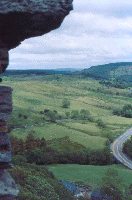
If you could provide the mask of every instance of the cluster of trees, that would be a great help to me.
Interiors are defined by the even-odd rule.
[[[86,120],[93,121],[93,119],[90,115],[90,114],[89,110],[83,109],[79,110],[81,111],[76,110],[72,110],[71,112],[66,111],[68,112],[65,112],[66,118],[77,119]]]
[[[116,79],[118,80],[115,79],[114,81],[112,80],[113,81],[109,80],[103,80],[99,81],[100,84],[110,87],[121,88],[119,89],[124,89],[129,87],[129,84],[120,80]]]
[[[108,165],[112,163],[112,157],[109,146],[105,146],[105,148],[101,150],[97,150],[95,151],[88,149],[83,150],[79,151],[70,151],[60,152],[52,148],[47,146],[44,138],[40,139],[34,137],[34,136],[31,132],[27,137],[25,141],[22,140],[12,136],[11,138],[11,142],[13,150],[14,155],[20,155],[25,156],[25,157],[29,163],[34,163],[38,165],[60,164],[68,164],[66,163],[73,164],[93,165]]]
[[[113,114],[116,115],[129,118],[132,118],[132,105],[131,104],[127,104],[125,105],[121,108],[116,108],[113,110]]]
[[[61,115],[60,116],[56,110],[53,110],[45,109],[43,113],[42,111],[41,114],[45,114],[44,115],[43,119],[47,121],[49,121],[53,123],[55,123],[57,119],[58,120],[60,120],[64,117]]]
[[[106,90],[106,89],[102,87],[98,87],[96,90],[96,88],[84,87],[84,89],[94,92],[97,92],[110,95],[115,95],[120,96],[118,95],[123,96],[125,96],[123,95],[130,97],[132,97],[132,93],[127,94],[124,90],[124,92],[121,91],[120,93],[118,92],[115,93],[112,89],[111,91],[109,84],[108,86],[108,90]]]
[[[46,109],[45,110],[40,112],[41,114],[45,114],[44,115],[43,119],[47,121],[49,121],[54,123],[57,121],[55,120],[70,119],[77,119],[86,120],[93,121],[93,119],[90,115],[90,112],[89,111],[85,109],[81,109],[80,111],[76,110],[68,111],[65,112],[65,115],[60,115],[56,110],[52,110]]]
[[[104,165],[108,165],[112,163],[112,159],[109,148],[105,148],[99,151],[91,151],[87,149],[87,150],[80,152],[59,152],[49,147],[45,148],[47,149],[38,149],[32,150],[29,152],[28,152],[25,154],[28,162],[31,163],[36,163],[37,165],[41,165],[60,164],[71,164],[90,165],[100,165],[100,166]]]
[[[131,158],[132,158],[132,135],[129,140],[126,141],[123,147],[123,152]]]

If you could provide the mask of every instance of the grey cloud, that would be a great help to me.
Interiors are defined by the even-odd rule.
[[[122,0],[118,0],[118,4],[113,1],[103,0],[99,1],[97,0],[93,0],[91,4],[86,0],[74,0],[74,11],[70,15],[66,17],[60,28],[49,33],[43,36],[26,40],[18,47],[10,51],[10,64],[9,68],[16,68],[18,67],[22,69],[27,68],[52,68],[73,67],[84,68],[89,67],[95,65],[121,61],[130,61],[132,56],[132,18],[131,14],[132,2],[127,0],[121,4]]]
[[[86,0],[82,1],[77,0],[77,1],[74,6],[74,10],[78,12],[98,14],[103,15],[109,17],[113,16],[119,18],[125,18],[131,16],[132,16],[132,2],[127,0],[123,2],[122,0],[114,1],[109,1],[95,0],[91,2],[87,1]]]

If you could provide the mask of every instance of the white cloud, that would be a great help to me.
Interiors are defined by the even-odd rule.
[[[86,0],[74,0],[74,11],[70,15],[66,17],[60,28],[49,33],[43,36],[29,39],[24,41],[20,46],[10,51],[10,64],[9,68],[38,68],[42,68],[73,67],[80,67],[84,68],[89,67],[92,65],[95,65],[113,62],[131,61],[132,53],[132,12],[130,12],[132,5],[132,1],[127,0],[123,2],[120,0],[116,1],[102,0],[101,1],[93,0],[91,4]]]
[[[116,16],[118,18],[122,18],[128,16],[132,16],[131,8],[132,6],[132,1],[130,0],[124,0],[126,1],[120,0],[93,0],[90,2],[89,2],[86,0],[81,0],[83,1],[78,0],[74,0],[74,7],[76,11],[80,12],[95,13],[93,14],[97,13],[101,15],[107,16]]]

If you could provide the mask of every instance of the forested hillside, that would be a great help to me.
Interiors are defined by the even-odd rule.
[[[132,62],[123,62],[119,63],[113,63],[102,65],[94,66],[84,70],[80,72],[86,77],[92,77],[104,80],[100,83],[102,83],[106,85],[118,87],[127,87],[132,85]]]

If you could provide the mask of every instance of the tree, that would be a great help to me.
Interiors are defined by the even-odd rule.
[[[87,110],[83,109],[81,109],[80,114],[80,118],[83,119],[88,119],[88,118],[90,114],[91,113]]]
[[[24,141],[21,139],[19,139],[13,136],[11,136],[11,145],[13,150],[13,154],[17,155],[17,154],[21,155],[20,154],[22,155],[25,149]]]
[[[101,187],[101,191],[105,196],[106,194],[113,197],[111,198],[114,200],[121,200],[128,199],[129,193],[128,188],[126,188],[126,187],[123,183],[123,178],[118,174],[118,170],[113,168],[109,168],[106,172],[104,177],[102,179]],[[131,197],[130,198],[131,200]]]
[[[97,125],[103,128],[106,128],[106,124],[100,119],[97,120]]]
[[[132,135],[129,140],[126,141],[123,147],[123,152],[128,155],[128,156],[132,158]]]
[[[64,98],[62,102],[62,107],[65,108],[69,108],[70,104],[70,101],[66,98]]]
[[[45,147],[46,145],[46,141],[43,137],[40,141],[40,147]]]
[[[74,119],[79,118],[79,114],[78,110],[72,110],[71,113],[71,118]]]
[[[28,151],[33,150],[36,148],[37,148],[37,142],[33,134],[34,133],[29,133],[26,139],[25,144],[25,150],[30,150]]]
[[[54,123],[58,117],[57,111],[52,111],[50,110],[45,113],[46,117],[48,117],[50,121]]]
[[[65,112],[66,118],[69,118],[70,116],[70,112]]]

